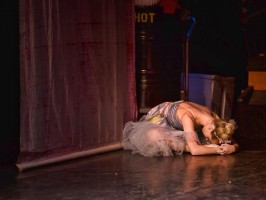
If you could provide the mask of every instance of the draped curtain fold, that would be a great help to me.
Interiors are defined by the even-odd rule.
[[[112,144],[120,144],[122,130],[126,121],[135,119],[137,112],[136,106],[134,34],[134,0],[20,0],[20,31],[21,105],[20,128],[21,140],[20,155],[18,161],[19,168],[25,163],[58,157],[76,152],[80,152]]]

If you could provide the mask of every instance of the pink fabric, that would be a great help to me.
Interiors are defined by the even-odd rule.
[[[123,127],[126,122],[136,118],[137,111],[136,106],[134,34],[134,0],[20,0],[20,32],[21,54],[21,151],[18,163],[22,163],[39,157],[44,158],[100,147],[120,141]]]

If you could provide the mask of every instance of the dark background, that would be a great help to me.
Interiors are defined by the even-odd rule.
[[[2,76],[1,99],[4,100],[2,104],[2,118],[0,138],[0,165],[5,164],[14,163],[19,149],[19,82],[19,0],[2,0],[0,3],[0,13],[1,27],[0,31],[1,45],[1,67],[2,71],[1,74]]]

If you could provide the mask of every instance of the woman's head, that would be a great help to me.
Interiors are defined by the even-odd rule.
[[[234,133],[236,128],[236,124],[234,120],[228,120],[228,121],[217,118],[214,119],[214,120],[205,125],[207,127],[203,128],[203,132],[206,137],[210,143],[219,144],[227,143],[231,143],[232,137]],[[209,129],[209,134],[208,132]]]

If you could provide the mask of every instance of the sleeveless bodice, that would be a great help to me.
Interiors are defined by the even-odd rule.
[[[178,130],[183,130],[183,126],[181,122],[176,113],[180,105],[183,101],[177,101],[175,102],[165,102],[158,105],[151,109],[148,113],[146,117],[146,119],[149,119],[159,114],[163,117],[165,117],[170,126]]]

